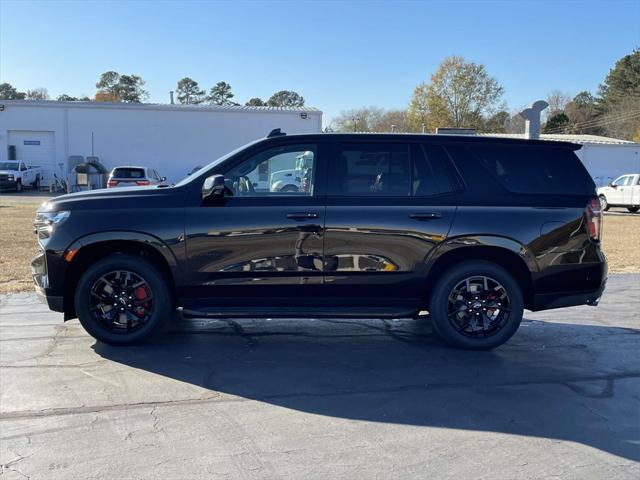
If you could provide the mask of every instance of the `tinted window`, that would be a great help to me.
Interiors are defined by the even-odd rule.
[[[309,196],[313,193],[315,162],[317,149],[315,145],[303,144],[305,145],[290,145],[270,148],[252,156],[233,168],[225,174],[225,180],[232,195],[253,197],[260,196],[279,196],[283,195],[296,196]]]
[[[447,193],[453,191],[448,167],[446,166],[451,164],[442,146],[429,145],[427,144],[422,146],[422,148],[428,159],[428,163],[430,166],[432,176],[430,189],[435,193]],[[415,195],[419,194],[416,190]]]
[[[409,148],[407,144],[384,144],[344,143],[338,145],[336,158],[333,158],[329,166],[329,177],[328,186],[329,194],[344,196],[407,196],[411,194],[412,188],[412,178],[409,154]]]
[[[466,148],[476,160],[480,161],[500,184],[508,190],[517,193],[566,194],[593,194],[595,185],[577,156],[570,149],[535,146],[503,145],[474,145]],[[475,180],[472,178],[465,178],[466,183]]]
[[[140,168],[115,168],[112,173],[112,178],[132,179],[145,178],[145,174],[144,169]]]

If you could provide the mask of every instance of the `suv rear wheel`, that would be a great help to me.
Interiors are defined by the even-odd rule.
[[[436,333],[450,345],[462,348],[480,350],[488,350],[503,344],[515,333],[521,322],[523,314],[523,297],[520,287],[513,277],[503,268],[493,263],[482,261],[470,261],[453,266],[442,276],[433,291],[430,304],[430,313]]]
[[[81,276],[75,292],[75,308],[80,322],[89,334],[98,340],[112,345],[127,345],[144,341],[163,324],[172,314],[172,303],[166,281],[157,269],[147,261],[135,256],[120,254],[114,254],[97,262]]]

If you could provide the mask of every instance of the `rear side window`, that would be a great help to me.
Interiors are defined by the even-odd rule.
[[[505,188],[513,193],[544,194],[573,194],[588,195],[594,193],[595,186],[593,181],[577,156],[570,149],[529,146],[510,145],[506,146],[496,145],[472,145],[466,149],[488,169],[489,173]],[[468,183],[471,179],[465,179]]]
[[[409,196],[411,191],[411,169],[408,144],[386,144],[344,143],[338,145],[337,158],[332,162],[329,178],[329,193],[333,195],[346,196]]]
[[[115,168],[112,173],[112,178],[132,179],[136,179],[145,178],[145,174],[144,169],[140,168]]]
[[[450,191],[451,187],[439,161],[434,166],[431,156],[420,144],[394,143],[345,143],[337,144],[336,154],[330,165],[328,194],[336,196],[406,197],[411,196],[428,196]]]

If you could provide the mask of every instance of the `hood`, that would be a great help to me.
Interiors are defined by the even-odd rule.
[[[175,195],[177,189],[173,187],[153,185],[144,187],[139,186],[135,187],[123,187],[107,189],[99,189],[66,194],[53,198],[43,203],[39,209],[41,211],[71,210],[75,209],[102,208],[117,208],[128,205],[132,208],[155,200],[159,197],[163,197]]]

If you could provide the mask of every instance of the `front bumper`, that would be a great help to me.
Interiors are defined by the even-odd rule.
[[[5,179],[0,179],[0,190],[13,190],[17,189],[17,181],[15,180],[10,181]]]
[[[46,255],[43,250],[39,250],[31,262],[32,276],[35,285],[35,289],[39,299],[44,303],[46,303],[51,310],[59,312],[64,312],[64,297],[61,295],[57,295],[52,292],[49,286],[49,280],[47,268]]]

